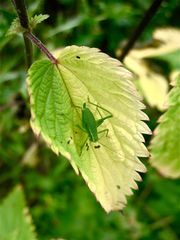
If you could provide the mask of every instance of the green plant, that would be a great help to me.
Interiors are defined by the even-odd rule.
[[[131,188],[138,188],[134,180],[141,180],[137,172],[145,172],[145,166],[136,158],[148,156],[147,150],[142,143],[144,140],[141,134],[151,132],[141,120],[147,120],[147,116],[141,111],[144,106],[140,101],[133,84],[132,74],[115,60],[95,49],[73,46],[65,48],[58,53],[51,53],[32,32],[36,25],[46,19],[48,15],[36,15],[28,20],[23,1],[13,1],[18,10],[19,18],[13,22],[8,32],[9,37],[16,32],[23,33],[26,50],[27,63],[28,67],[32,64],[32,41],[50,60],[41,60],[34,63],[29,70],[28,87],[31,103],[31,124],[35,133],[42,136],[51,149],[56,153],[61,153],[69,160],[77,173],[80,171],[90,188],[106,211],[122,209],[126,202],[125,196],[132,194]],[[164,55],[161,43],[153,46],[154,53],[147,56],[145,51],[140,54],[142,50],[132,50],[127,57],[127,54],[149,21],[147,14],[124,49],[118,57],[131,69],[141,77],[142,81],[137,81],[137,85],[149,104],[162,110],[162,103],[167,92],[168,85],[166,80],[162,79],[162,74],[153,73],[152,63],[168,64],[179,69],[178,65],[173,63],[174,57]],[[178,143],[179,133],[176,129],[178,125],[177,119],[179,90],[177,81],[177,85],[170,95],[170,104],[169,109],[158,128],[159,132],[152,143],[152,164],[164,175],[174,178],[179,177],[179,160],[178,147],[175,152],[173,146]],[[81,109],[76,108],[86,103],[89,96],[96,106],[102,106],[112,112],[113,117],[106,119],[106,115],[102,112],[101,124],[93,129],[101,131],[108,128],[109,132],[107,136],[103,135],[98,144],[94,145],[91,139],[87,139],[87,132],[83,132],[78,126],[84,125]],[[12,117],[16,105],[28,100],[23,87],[20,93],[21,99],[18,94],[14,100],[6,106],[12,106],[12,110],[7,109],[7,116]],[[150,94],[149,87],[145,89],[145,80],[153,79],[155,83],[153,86],[157,87],[157,78],[159,86],[163,86],[159,99]],[[27,165],[29,155],[35,157],[35,167],[38,162],[37,151],[39,143],[32,144],[24,158]],[[100,118],[95,106],[88,105],[88,109],[95,120]],[[22,142],[26,140],[26,136],[17,138],[16,133],[10,146],[18,146],[17,142]],[[155,1],[149,11],[152,17],[162,1]],[[172,115],[175,122],[174,126],[171,130],[171,139],[168,135],[167,127],[160,127],[166,124],[170,130]],[[15,179],[21,171],[21,167],[18,166],[12,178]],[[53,178],[46,180],[50,190],[53,185]],[[85,17],[77,18],[75,24],[81,24]],[[8,123],[4,120],[2,129],[8,129]],[[2,151],[3,158],[8,160],[6,153]],[[179,50],[178,46],[173,45],[172,50]],[[18,148],[17,154],[23,152],[23,148]],[[155,120],[149,113],[151,122]],[[23,74],[21,78],[23,83],[25,78]],[[108,96],[114,96],[110,102]],[[41,186],[47,186],[42,180]],[[158,219],[158,216],[150,216],[154,219]],[[171,203],[171,198],[166,201]],[[159,40],[164,43],[165,39]],[[21,126],[22,122],[16,123]],[[167,157],[165,162],[164,153]],[[89,119],[85,122],[91,123]],[[85,142],[88,144],[83,148]],[[152,50],[150,46],[147,50]],[[159,49],[159,55],[156,54]]]

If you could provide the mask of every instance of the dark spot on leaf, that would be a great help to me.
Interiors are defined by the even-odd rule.
[[[97,149],[100,148],[100,145],[96,145],[96,146],[93,147]]]
[[[116,189],[120,189],[121,188],[120,185],[115,186],[118,188]]]
[[[70,143],[72,139],[72,137],[70,137],[70,138],[67,142],[67,144],[71,144]]]
[[[76,56],[77,59],[80,59],[80,56]]]
[[[90,150],[89,149],[89,146],[87,142],[86,144],[86,151]]]

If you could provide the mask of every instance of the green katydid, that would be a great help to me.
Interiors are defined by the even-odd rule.
[[[101,119],[96,120],[91,110],[87,107],[86,103],[83,103],[82,112],[82,127],[80,127],[80,129],[88,134],[88,137],[90,141],[95,143],[96,142],[99,140],[98,134],[103,132],[107,132],[106,137],[107,135],[109,130],[108,129],[104,129],[98,132],[98,127],[107,119],[113,117],[113,116],[109,111],[102,107],[89,101],[87,101],[91,104],[97,107],[97,109],[100,115],[101,117],[101,114],[99,110],[98,109],[101,109],[106,112],[110,114],[104,117],[99,118]],[[98,145],[94,147],[97,148],[101,147]],[[85,143],[87,140],[86,138],[86,140]],[[84,147],[84,144],[83,145]]]

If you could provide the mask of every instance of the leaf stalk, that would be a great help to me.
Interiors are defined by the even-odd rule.
[[[44,54],[48,57],[53,64],[57,64],[58,62],[58,61],[49,51],[41,41],[31,32],[26,32],[25,34],[27,38],[33,42]]]

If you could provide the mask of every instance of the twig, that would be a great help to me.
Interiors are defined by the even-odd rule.
[[[24,0],[12,0],[13,5],[14,5],[17,12],[17,14],[19,18],[21,26],[26,29],[29,30],[29,22],[26,8]],[[25,34],[23,34],[24,42],[25,45],[26,59],[27,68],[29,68],[31,65],[33,61],[33,50],[31,41],[27,38]]]
[[[24,41],[26,54],[26,64],[28,69],[31,65],[33,61],[33,47],[31,41],[27,38],[25,34],[23,34]]]
[[[124,59],[129,52],[132,48],[134,45],[136,41],[145,29],[153,17],[156,13],[158,9],[163,1],[164,0],[154,0],[152,4],[148,10],[146,12],[142,20],[141,20],[139,24],[135,30],[127,43],[123,49],[120,58],[119,56],[119,60],[123,62]]]

